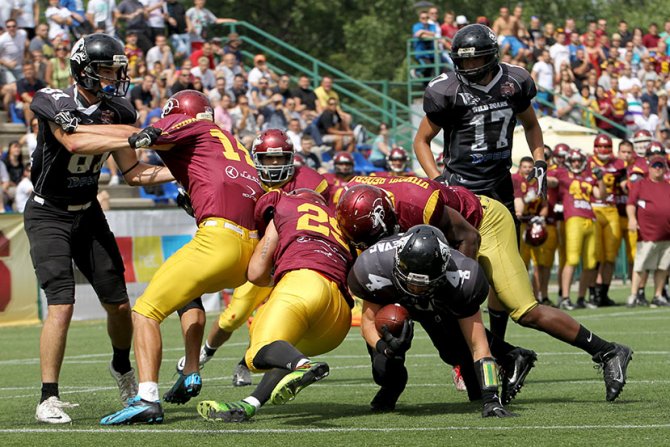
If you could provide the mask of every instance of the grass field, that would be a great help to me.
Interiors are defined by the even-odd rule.
[[[194,410],[199,399],[236,400],[246,396],[251,388],[233,388],[230,382],[232,369],[246,346],[247,330],[240,330],[203,371],[204,386],[200,397],[184,406],[166,405],[164,425],[99,428],[100,417],[119,408],[116,388],[107,370],[110,352],[104,321],[78,322],[71,326],[60,386],[62,399],[81,404],[68,412],[75,422],[66,426],[38,425],[33,418],[40,388],[38,351],[39,327],[0,328],[0,446],[138,445],[185,446],[325,445],[369,446],[524,445],[668,446],[670,434],[669,338],[670,309],[628,309],[620,307],[572,312],[575,317],[600,336],[632,346],[635,352],[623,393],[615,403],[607,403],[601,373],[593,368],[589,355],[540,333],[510,324],[507,339],[514,343],[537,351],[539,360],[522,391],[509,407],[520,417],[505,420],[480,418],[480,403],[469,403],[464,393],[457,392],[452,385],[450,369],[440,361],[425,333],[417,328],[414,344],[407,358],[410,380],[394,414],[370,414],[368,406],[377,389],[371,379],[369,360],[357,328],[352,330],[342,346],[319,359],[331,364],[331,376],[303,391],[295,401],[280,407],[264,407],[251,423],[221,424],[203,421]],[[175,361],[182,355],[183,348],[176,318],[171,318],[162,325],[165,346],[160,389],[163,393],[172,385]],[[613,290],[614,299],[623,303],[625,289]]]

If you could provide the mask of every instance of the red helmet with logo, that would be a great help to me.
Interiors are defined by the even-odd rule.
[[[167,101],[162,110],[161,118],[171,115],[178,114],[184,114],[193,118],[202,119],[213,121],[214,113],[210,102],[207,96],[200,92],[195,90],[183,90],[171,96]]]
[[[594,153],[599,160],[603,162],[606,162],[610,160],[614,157],[612,145],[612,139],[608,135],[600,133],[596,136],[594,141],[593,146]]]
[[[554,147],[553,154],[554,159],[557,165],[563,165],[568,154],[571,148],[566,144],[560,143]]]
[[[632,140],[635,153],[639,156],[645,156],[646,151],[647,147],[652,140],[652,134],[647,130],[639,130],[634,133]]]
[[[652,141],[647,147],[647,148],[645,152],[645,158],[649,158],[654,155],[661,155],[665,156],[667,153],[664,147],[660,142],[656,141]]]
[[[364,249],[373,244],[383,237],[389,236],[397,232],[397,218],[394,206],[385,191],[375,186],[360,184],[348,188],[340,198],[336,207],[337,220],[341,231],[356,248]]]
[[[387,165],[389,170],[396,173],[401,173],[405,171],[407,167],[407,163],[409,158],[407,151],[401,147],[393,148],[387,157]]]
[[[258,172],[260,180],[267,185],[275,185],[284,183],[292,178],[295,172],[294,159],[294,149],[292,141],[285,132],[279,129],[269,129],[262,132],[255,139],[252,145],[252,156]]]
[[[307,188],[298,188],[288,193],[288,195],[295,196],[299,197],[307,201],[320,204],[326,206],[328,206],[323,196],[315,191],[311,189]]]
[[[586,167],[587,162],[587,158],[581,150],[577,148],[572,148],[569,152],[566,158],[566,165],[569,170],[574,173],[577,174],[581,173]],[[579,164],[574,162],[579,161]]]
[[[546,241],[548,237],[548,233],[544,224],[542,220],[533,218],[527,225],[526,230],[524,234],[524,240],[526,244],[536,247],[542,245]]]
[[[352,175],[354,174],[354,159],[352,153],[340,151],[333,157],[333,161],[334,169],[335,173],[345,176]]]

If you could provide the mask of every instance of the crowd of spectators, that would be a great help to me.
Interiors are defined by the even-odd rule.
[[[661,131],[670,127],[668,116],[668,93],[670,89],[670,19],[664,22],[662,28],[654,21],[644,28],[630,27],[624,18],[614,25],[601,18],[588,21],[584,29],[578,28],[574,18],[568,16],[562,23],[544,22],[534,14],[526,21],[523,6],[518,5],[511,9],[506,6],[501,7],[498,15],[492,21],[482,15],[473,22],[488,25],[498,36],[502,61],[528,68],[538,87],[538,100],[535,105],[544,112],[574,123],[599,128],[621,138],[630,137],[638,130],[649,130],[656,138],[661,139]],[[417,60],[424,64],[433,63],[436,44],[443,63],[448,63],[449,41],[461,27],[471,22],[463,15],[458,15],[453,11],[446,11],[441,22],[437,18],[440,12],[436,6],[419,12],[419,21],[413,27],[413,37],[423,39],[415,41],[414,48]]]
[[[172,94],[185,89],[200,90],[210,98],[217,124],[235,135],[249,148],[258,133],[267,128],[288,129],[297,151],[305,151],[310,164],[325,170],[319,155],[322,151],[353,150],[362,137],[353,124],[351,115],[344,111],[332,78],[325,76],[317,80],[305,74],[287,74],[275,72],[264,54],[255,54],[251,66],[245,66],[242,51],[243,41],[237,33],[219,35],[211,25],[232,22],[236,19],[218,17],[206,8],[206,0],[193,0],[192,8],[177,0],[90,0],[84,10],[80,0],[50,0],[45,11],[36,0],[7,0],[0,9],[0,94],[7,121],[26,125],[26,141],[32,141],[32,146],[20,145],[30,155],[36,144],[30,103],[35,92],[43,88],[64,89],[73,83],[69,63],[70,48],[79,37],[92,32],[108,33],[123,42],[129,62],[128,71],[131,83],[127,96],[138,112],[140,126],[147,126],[159,118],[161,108]],[[13,196],[28,160],[19,160],[20,167],[9,169],[11,176],[5,175],[10,151],[3,147],[3,161],[0,173],[5,209],[19,209]],[[109,159],[110,184],[119,183],[118,170]],[[159,161],[150,154],[143,158]]]

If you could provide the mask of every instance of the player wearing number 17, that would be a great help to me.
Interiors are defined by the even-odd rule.
[[[135,353],[139,376],[138,395],[127,407],[102,419],[100,424],[109,425],[141,423],[162,423],[163,411],[159,401],[158,376],[162,351],[160,324],[169,315],[203,294],[239,286],[246,281],[246,268],[258,240],[253,217],[255,202],[263,193],[254,164],[245,148],[238,144],[231,134],[220,129],[213,121],[213,112],[207,96],[193,90],[183,90],[170,98],[164,107],[160,121],[129,138],[132,147],[151,147],[158,152],[165,164],[189,193],[198,229],[193,239],[170,257],[157,271],[146,289],[133,308],[133,321],[135,329]]]

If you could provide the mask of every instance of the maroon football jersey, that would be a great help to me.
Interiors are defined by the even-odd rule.
[[[328,203],[331,208],[335,209],[340,197],[344,191],[346,187],[344,186],[348,184],[348,180],[345,180],[338,176],[334,173],[327,173],[323,175],[328,183],[329,187],[330,197]]]
[[[615,206],[617,202],[617,194],[621,193],[619,186],[620,179],[625,175],[626,170],[624,161],[620,159],[616,158],[604,163],[600,161],[596,156],[589,157],[588,166],[591,171],[598,166],[603,172],[603,180],[606,187],[606,193],[605,198],[601,199],[592,198],[593,203],[603,206]]]
[[[556,221],[562,221],[564,218],[563,211],[563,206],[559,194],[558,188],[547,188],[548,213],[546,219],[547,224],[555,224]],[[557,177],[557,172],[566,169],[555,165],[551,165],[548,170],[548,176]],[[557,211],[558,208],[561,211]]]
[[[343,293],[347,294],[346,280],[348,272],[353,262],[353,258],[337,224],[334,212],[327,206],[295,196],[273,191],[263,196],[258,202],[255,213],[258,220],[269,215],[268,208],[275,208],[272,219],[279,235],[278,245],[273,256],[274,266],[274,280],[276,284],[286,272],[293,270],[306,269],[314,270],[338,284]]]
[[[329,184],[323,176],[313,169],[305,166],[295,167],[294,176],[286,182],[276,187],[263,186],[266,191],[281,190],[285,192],[289,192],[301,188],[307,188],[315,191],[319,193],[328,201],[330,197]]]
[[[175,178],[189,193],[197,222],[210,217],[221,217],[234,222],[248,229],[255,229],[253,217],[255,202],[263,193],[255,166],[248,153],[229,132],[223,130],[210,121],[194,119],[186,115],[168,115],[153,125],[163,131],[155,145],[174,144],[173,148],[168,151],[156,151]]]
[[[575,174],[567,170],[556,170],[555,175],[559,182],[559,194],[564,207],[564,215],[565,221],[571,217],[583,217],[595,220],[595,216],[592,209],[591,202],[591,195],[593,188],[597,184],[595,179],[589,173],[585,171],[579,174]]]
[[[401,231],[406,231],[414,225],[427,224],[438,226],[443,214],[445,204],[438,182],[427,179],[412,177],[390,177],[368,176],[356,176],[349,181],[348,186],[359,184],[367,184],[379,187],[389,193],[395,207],[399,224]]]
[[[442,192],[442,196],[447,206],[455,210],[465,218],[465,220],[475,228],[479,229],[483,216],[483,210],[480,202],[477,196],[472,192],[466,188],[461,186],[449,186],[438,183],[441,187]]]

